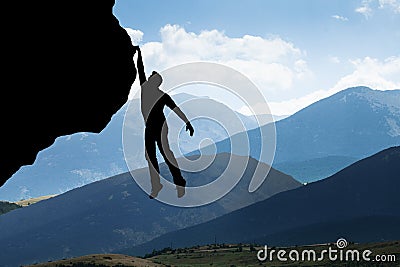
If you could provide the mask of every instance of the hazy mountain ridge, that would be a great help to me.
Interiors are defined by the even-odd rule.
[[[286,162],[274,164],[274,167],[283,172],[289,174],[294,177],[299,181],[303,183],[307,183],[311,181],[315,181],[323,179],[334,174],[338,171],[344,168],[357,161],[357,159],[352,157],[338,156],[328,156],[323,158],[319,158],[293,162]]]
[[[257,162],[250,158],[248,167],[238,185],[224,197],[216,202],[196,208],[180,208],[161,203],[155,200],[150,200],[134,181],[130,173],[125,173],[80,187],[65,193],[18,210],[12,211],[0,217],[0,228],[8,231],[0,231],[0,257],[4,266],[13,266],[23,264],[101,252],[109,252],[128,247],[148,241],[162,234],[216,218],[231,211],[267,198],[279,192],[296,188],[302,185],[291,177],[272,169],[260,189],[255,193],[248,193],[247,188]],[[211,166],[199,173],[183,172],[184,177],[188,180],[188,186],[192,186],[198,183],[206,183],[210,178],[224,171],[223,167],[228,161],[230,154],[220,154]],[[137,169],[133,174],[139,177],[148,175],[148,169]],[[171,179],[165,164],[161,164],[161,171],[167,179]],[[238,160],[239,156],[233,156],[232,161]]]
[[[398,135],[400,127],[400,90],[390,90],[386,91],[374,90],[367,87],[354,87],[339,92],[331,96],[316,102],[285,119],[276,122],[276,148],[273,166],[283,166],[286,162],[290,165],[294,162],[304,162],[333,156],[360,159],[371,155],[388,147],[400,145],[400,135]],[[252,158],[260,159],[261,140],[267,143],[268,136],[261,137],[259,128],[232,136],[231,139],[241,140],[250,139],[250,152],[244,150],[242,154],[249,153]],[[306,173],[301,177],[296,177],[296,172],[288,172],[294,177],[305,182],[313,181],[328,176],[346,166],[346,164],[333,168],[328,168],[317,176],[312,176],[314,165],[304,165],[305,169],[310,168],[310,176]],[[216,143],[218,152],[230,152],[231,141],[227,139]],[[288,170],[291,166],[285,166],[281,170]],[[197,150],[189,154],[197,154]],[[309,177],[305,181],[304,177]]]
[[[400,144],[400,135],[392,135],[393,125],[400,125],[400,90],[381,91],[363,87],[355,87],[340,92],[330,97],[321,100],[309,106],[290,117],[277,123],[277,148],[274,163],[291,160],[319,158],[327,156],[346,156],[360,159],[371,155],[385,148]],[[388,117],[392,124],[387,122]]]
[[[318,223],[295,228],[265,236],[247,241],[259,244],[266,244],[274,246],[291,246],[299,244],[306,244],[306,245],[318,243],[318,244],[325,243],[329,241],[333,242],[340,238],[345,238],[348,242],[369,243],[373,240],[377,242],[389,240],[390,241],[397,240],[400,236],[400,230],[398,226],[400,223],[400,216],[395,216],[375,215],[342,220],[339,217],[336,221]],[[374,231],[370,231],[370,229],[374,229]]]
[[[304,243],[333,242],[331,234],[347,225],[348,229],[359,229],[353,234],[348,231],[344,233],[348,240],[369,242],[387,239],[396,240],[400,239],[400,231],[393,231],[395,224],[389,220],[382,220],[380,225],[379,218],[394,218],[394,223],[400,219],[400,198],[398,198],[398,190],[400,186],[400,147],[392,147],[357,162],[326,179],[311,183],[306,186],[280,193],[268,199],[264,200],[222,216],[208,222],[166,234],[147,243],[120,252],[132,255],[141,255],[155,249],[165,248],[172,239],[176,247],[186,247],[210,243],[213,236],[217,236],[220,243],[237,243],[251,241],[259,241],[266,242],[269,237],[275,242],[273,245],[287,244],[287,241],[292,241],[299,245]],[[362,223],[364,218],[375,218],[373,223]],[[329,225],[337,227],[335,231],[325,231]],[[302,236],[300,229],[307,229]]]
[[[383,91],[375,90],[365,87],[357,87],[347,89],[313,104],[285,119],[276,122],[277,146],[273,166],[291,175],[302,182],[314,181],[330,175],[347,166],[348,162],[338,161],[316,171],[315,164],[320,159],[334,156],[360,159],[388,147],[400,144],[400,90]],[[98,135],[90,133],[79,133],[58,138],[53,146],[40,152],[34,165],[22,167],[0,190],[0,199],[12,201],[50,194],[58,194],[94,181],[100,180],[127,171],[122,145],[122,126],[127,104],[112,118],[108,126]],[[201,121],[195,123],[196,135],[192,138],[184,134],[180,135],[181,148],[187,151],[196,150],[201,139],[211,134],[215,140],[223,140],[217,143],[217,152],[230,152],[230,142],[224,139],[224,132],[212,130],[216,125]],[[131,111],[136,114],[130,117],[127,126],[131,131],[138,153],[128,159],[135,163],[137,168],[147,166],[143,153],[143,121],[140,112],[138,99]],[[259,154],[260,131],[256,128],[247,132],[250,142],[250,155],[258,160]],[[184,93],[173,96],[179,104],[190,100],[193,96]],[[255,126],[254,121],[249,117],[238,114],[250,130]],[[182,125],[174,115],[168,119],[179,130]],[[293,170],[294,162],[305,162],[302,171]],[[243,133],[231,138],[248,138]],[[171,140],[171,144],[176,152],[176,140]],[[216,107],[223,104],[210,100]],[[212,148],[211,153],[215,152]]]

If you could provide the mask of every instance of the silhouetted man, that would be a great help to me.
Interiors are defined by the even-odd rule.
[[[181,173],[174,155],[169,146],[168,139],[168,128],[163,110],[166,105],[177,114],[186,124],[186,129],[192,137],[194,129],[185,115],[175,103],[170,96],[159,89],[162,82],[162,76],[154,70],[147,80],[145,75],[141,52],[139,47],[136,47],[138,54],[138,60],[137,65],[139,78],[141,86],[141,109],[145,124],[145,155],[148,162],[151,179],[152,190],[149,198],[156,198],[163,186],[160,182],[159,169],[156,154],[156,142],[162,156],[165,160],[173,177],[174,184],[176,185],[178,198],[182,197],[185,193],[185,188],[186,182]]]

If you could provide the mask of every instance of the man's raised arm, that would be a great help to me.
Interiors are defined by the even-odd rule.
[[[137,66],[139,78],[140,84],[141,86],[145,81],[146,83],[146,75],[145,75],[143,62],[140,48],[138,46],[137,48],[138,55],[137,62]]]

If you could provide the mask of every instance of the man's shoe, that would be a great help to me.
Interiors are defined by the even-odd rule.
[[[185,187],[181,186],[176,185],[178,186],[176,186],[177,191],[177,195],[179,199],[180,198],[184,196],[185,194]]]
[[[159,192],[160,192],[163,187],[162,183],[161,185],[160,183],[157,187],[153,188],[152,189],[151,195],[150,193],[149,197],[151,199],[153,199],[157,197]]]
[[[185,192],[186,180],[183,179],[176,184],[177,194],[178,198],[180,198],[184,196],[185,194]]]

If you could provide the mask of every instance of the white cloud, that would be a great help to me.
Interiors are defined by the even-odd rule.
[[[278,102],[273,102],[269,103],[269,106],[271,110],[271,113],[275,115],[276,116],[285,115],[289,115],[293,114],[298,111],[319,100],[328,96],[331,95],[330,91],[320,90],[304,96],[298,98],[294,98],[286,101]]]
[[[334,15],[331,17],[337,20],[344,21],[348,21],[348,18],[343,16],[338,15]]]
[[[354,72],[341,78],[334,87],[335,91],[339,91],[341,89],[349,87],[362,85],[382,90],[399,89],[400,87],[400,57],[392,57],[388,58],[383,61],[369,57],[365,57],[364,59],[349,60],[353,65],[355,69]]]
[[[355,10],[356,12],[361,14],[365,16],[365,18],[369,19],[368,18],[372,15],[372,9],[370,7],[366,6],[362,6],[360,7]]]
[[[396,13],[399,14],[400,14],[400,0],[379,0],[379,8],[388,8],[392,10]]]
[[[160,71],[179,64],[198,61],[217,62],[232,67],[251,79],[269,99],[275,94],[277,100],[268,102],[273,115],[285,115],[292,114],[316,101],[350,87],[362,85],[381,90],[400,88],[400,56],[387,58],[386,60],[380,60],[368,57],[348,61],[353,67],[353,71],[339,79],[330,89],[321,89],[304,96],[279,102],[279,99],[284,99],[305,80],[314,79],[313,74],[307,65],[305,52],[302,51],[293,44],[278,37],[265,38],[247,35],[239,38],[232,38],[217,30],[203,31],[199,34],[188,32],[182,27],[175,25],[167,25],[160,30],[162,41],[145,43],[141,47],[143,54],[146,71],[156,70]],[[345,61],[331,55],[329,59],[332,63],[341,64]],[[134,83],[132,93],[139,90],[138,82]],[[237,110],[245,110],[240,106]]]
[[[328,58],[331,63],[338,64],[341,62],[339,58],[335,56],[329,56],[329,58]]]
[[[313,74],[306,61],[302,59],[298,59],[300,60],[295,61],[294,65],[294,69],[296,74],[296,77],[300,80],[305,80],[313,77]]]
[[[368,19],[372,14],[372,8],[370,6],[372,0],[363,0],[360,7],[356,8],[355,11],[355,12],[359,13],[363,15]]]
[[[291,99],[287,101],[268,103],[273,115],[285,115],[292,114],[309,105],[323,98],[325,98],[347,88],[358,86],[366,86],[373,89],[386,90],[400,89],[400,56],[396,57],[390,57],[382,61],[368,57],[361,59],[352,60],[350,61],[354,68],[353,72],[341,78],[333,87],[328,90],[319,90],[302,97]]]
[[[288,91],[292,89],[298,80],[304,80],[312,76],[312,72],[308,69],[305,52],[302,51],[293,44],[278,37],[265,38],[258,36],[246,35],[235,38],[229,37],[223,32],[216,30],[206,30],[199,33],[188,32],[181,26],[169,24],[160,29],[161,41],[145,43],[141,47],[147,73],[153,70],[163,70],[176,65],[191,62],[201,61],[214,62],[226,65],[239,71],[249,78],[265,93],[278,95],[282,91]],[[131,91],[137,91],[137,88]]]
[[[139,30],[135,30],[130,28],[125,28],[125,29],[130,37],[133,44],[134,45],[138,45],[142,42],[144,33],[143,32]]]
[[[396,14],[400,14],[400,0],[363,0],[360,6],[354,10],[357,12],[364,15],[367,19],[372,16],[374,9],[378,8],[381,9],[386,9],[391,11],[395,13]]]

